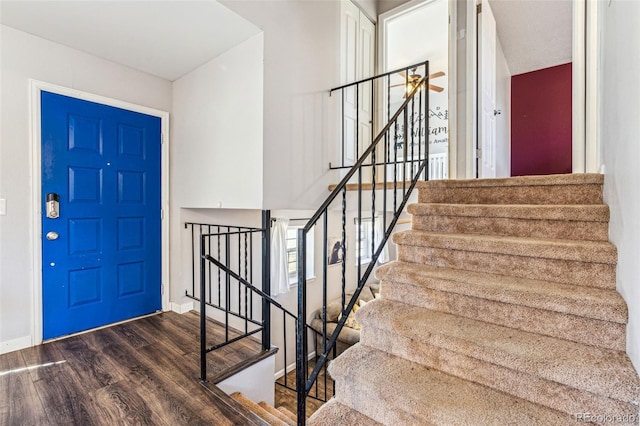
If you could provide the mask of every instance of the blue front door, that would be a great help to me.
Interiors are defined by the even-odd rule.
[[[160,118],[43,91],[41,97],[42,165],[42,214],[43,338],[48,339],[108,324],[161,310],[161,129]],[[48,217],[46,203],[48,199],[59,199],[58,217]]]

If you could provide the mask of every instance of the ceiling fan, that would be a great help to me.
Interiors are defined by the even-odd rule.
[[[421,75],[417,73],[417,68],[413,68],[408,78],[406,73],[402,71],[398,72],[405,80],[405,82],[389,86],[391,87],[406,86],[405,97],[410,93],[418,82],[422,79]],[[429,84],[429,89],[436,92],[440,92],[445,91],[443,87],[431,84]],[[442,70],[437,72],[429,75],[429,80],[440,77],[444,76],[445,74]]]

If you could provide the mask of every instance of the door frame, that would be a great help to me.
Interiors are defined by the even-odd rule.
[[[161,289],[162,311],[168,311],[170,307],[169,298],[169,150],[169,113],[135,104],[33,79],[29,79],[30,104],[30,127],[31,181],[33,223],[31,229],[31,236],[34,271],[31,285],[32,301],[32,345],[39,345],[43,342],[42,265],[42,247],[41,158],[41,92],[44,91],[153,116],[161,119],[161,207],[162,211],[161,228]]]
[[[449,16],[448,29],[448,73],[447,77],[448,91],[448,108],[449,112],[448,127],[448,157],[449,167],[448,169],[449,179],[454,179],[458,178],[457,164],[458,160],[457,115],[457,56],[457,30],[456,26],[457,18],[457,1],[448,1],[448,12]],[[384,72],[384,65],[386,61],[387,47],[385,42],[388,20],[404,14],[435,0],[411,0],[378,16],[378,56],[378,73]],[[385,122],[381,111],[378,117],[381,123]]]
[[[598,61],[598,2],[583,2],[579,0],[573,0],[572,30],[573,34],[572,51],[572,88],[583,87],[583,91],[572,90],[572,173],[595,173],[601,171],[601,143],[599,135],[599,127],[597,93],[597,85],[599,76]],[[480,0],[467,1],[466,16],[467,24],[467,57],[466,78],[468,89],[466,95],[467,134],[466,141],[466,178],[475,178],[476,153],[475,149],[478,138],[476,130],[477,78],[477,39],[476,6]]]

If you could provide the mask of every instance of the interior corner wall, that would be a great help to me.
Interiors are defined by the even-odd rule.
[[[511,176],[511,74],[499,39],[496,39],[496,109],[500,111],[500,114],[496,116],[496,177],[507,177]]]
[[[512,76],[511,83],[511,176],[572,173],[572,64],[570,63]]]
[[[173,97],[171,132],[171,175],[172,205],[183,208],[249,208],[258,209],[262,208],[263,142],[263,34],[258,34],[178,79],[173,84]]]
[[[335,182],[334,174],[328,170],[330,158],[330,141],[336,125],[331,112],[336,97],[329,97],[329,90],[339,84],[339,65],[340,1],[261,0],[237,1],[224,0],[224,5],[263,30],[264,36],[264,60],[263,195],[263,208],[274,209],[316,209],[328,194],[328,185]]]
[[[640,263],[637,258],[640,251],[640,193],[638,189],[640,182],[640,97],[640,86],[637,81],[640,70],[640,56],[632,53],[640,50],[640,2],[614,1],[610,5],[601,2],[599,12],[602,26],[600,51],[601,77],[598,95],[601,100],[600,112],[602,154],[605,167],[604,198],[610,209],[609,238],[618,249],[617,288],[628,304],[627,350],[636,369],[640,371]]]
[[[33,251],[33,219],[39,207],[32,205],[34,183],[31,178],[30,172],[32,165],[30,131],[29,78],[169,112],[171,105],[171,82],[28,34],[5,26],[0,26],[0,91],[1,95],[0,122],[0,198],[6,199],[7,211],[5,216],[0,216],[0,352],[31,345],[34,338],[31,334],[35,306],[31,289],[34,278]]]

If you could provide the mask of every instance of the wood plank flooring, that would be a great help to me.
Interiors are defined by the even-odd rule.
[[[199,316],[193,313],[181,315],[171,312],[167,312],[0,356],[0,425],[200,425],[256,425],[264,424],[221,392],[207,390],[199,381]],[[208,355],[208,372],[214,376],[261,352],[260,344],[252,339],[243,339]],[[209,344],[221,343],[224,330],[217,324],[212,322],[208,324]]]

